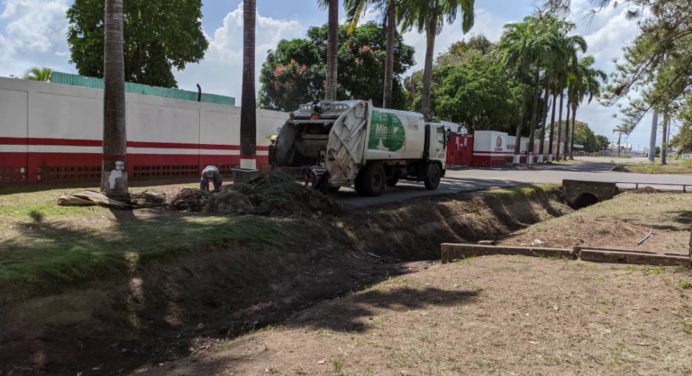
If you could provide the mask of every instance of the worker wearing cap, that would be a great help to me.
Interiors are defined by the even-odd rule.
[[[221,187],[222,183],[222,178],[218,168],[212,165],[208,165],[203,169],[200,183],[200,190],[205,191],[209,191],[209,180],[213,181],[214,191],[219,191]]]

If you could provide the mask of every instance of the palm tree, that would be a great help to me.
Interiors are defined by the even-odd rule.
[[[240,152],[241,156],[240,165],[241,169],[256,170],[256,108],[255,85],[255,50],[256,0],[245,0],[243,6],[243,69],[241,103],[241,121],[240,138],[241,148]]]
[[[52,69],[44,67],[44,68],[34,67],[27,71],[23,78],[23,79],[28,80],[47,82],[49,82],[53,73]]]
[[[123,26],[124,21],[123,12],[123,0],[105,0],[104,51],[104,113],[102,170],[101,179],[101,191],[110,197],[121,198],[128,196],[128,188],[126,156],[127,152],[125,93],[125,76]]]
[[[560,124],[562,117],[563,95],[566,82],[566,77],[568,68],[573,61],[577,61],[577,56],[578,52],[585,52],[587,47],[584,39],[579,36],[568,36],[565,34],[574,29],[575,24],[563,21],[559,21],[561,32],[557,45],[556,53],[553,57],[549,70],[550,81],[549,85],[551,89],[553,101],[548,153],[552,159],[553,153],[553,140],[557,99],[558,93],[560,96],[560,107],[558,123]],[[558,137],[557,144],[560,145],[561,128],[558,127]],[[557,152],[559,160],[559,146]]]
[[[427,1],[415,0],[401,0],[398,9],[398,16],[403,30],[407,31],[415,28],[420,32],[426,32],[426,52],[423,79],[423,89],[421,105],[421,110],[426,120],[430,120],[431,100],[431,87],[434,49],[436,36],[440,33],[445,23],[453,23],[456,19],[459,8],[461,9],[462,19],[462,29],[465,34],[470,30],[474,22],[474,0],[431,0]]]
[[[595,61],[593,56],[588,55],[579,60],[570,73],[568,80],[568,103],[571,107],[571,117],[572,115],[571,127],[569,127],[569,118],[567,122],[569,131],[565,135],[565,159],[567,156],[567,150],[569,150],[569,157],[573,160],[574,130],[575,132],[576,114],[577,110],[581,102],[588,96],[587,103],[590,103],[593,97],[600,95],[601,82],[606,80],[607,76],[604,72],[593,67]]]
[[[322,7],[328,7],[328,33],[327,56],[327,75],[325,93],[326,100],[336,100],[337,96],[337,77],[338,71],[337,67],[338,49],[338,0],[318,0],[318,4]]]
[[[623,134],[627,136],[629,135],[630,131],[629,127],[626,125],[617,125],[613,130],[614,133],[618,134],[617,147],[617,156],[620,156],[621,148],[621,141]]]
[[[383,107],[388,109],[392,104],[392,97],[394,74],[394,49],[396,41],[396,22],[397,4],[399,0],[346,0],[345,4],[350,23],[349,30],[349,34],[352,34],[354,29],[357,25],[361,15],[365,12],[367,5],[372,5],[378,9],[384,10],[385,16],[384,24],[386,36],[386,50],[384,78]]]
[[[499,47],[504,65],[513,70],[518,80],[530,84],[533,88],[533,98],[531,114],[529,152],[530,157],[534,150],[533,140],[536,123],[538,103],[540,92],[540,76],[542,63],[548,60],[552,49],[544,28],[536,17],[526,17],[522,23],[507,24],[499,43]],[[523,118],[517,125],[514,163],[519,163],[520,149],[521,144],[520,140],[523,126]],[[528,160],[531,164],[531,156]]]

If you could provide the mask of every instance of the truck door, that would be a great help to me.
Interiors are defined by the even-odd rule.
[[[337,119],[331,129],[328,141],[325,159],[325,166],[329,175],[329,184],[335,186],[347,185],[352,183],[355,179],[363,164],[366,142],[368,122],[370,109],[367,102],[361,101],[343,114]]]
[[[432,160],[436,160],[442,162],[443,169],[445,165],[447,145],[446,144],[446,137],[445,130],[443,126],[433,126],[431,130],[430,144],[429,151],[430,149],[430,154],[429,158]]]

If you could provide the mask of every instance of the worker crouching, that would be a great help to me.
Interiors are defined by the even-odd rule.
[[[215,166],[211,165],[207,166],[203,169],[200,184],[200,190],[205,191],[209,191],[210,181],[212,182],[215,192],[218,192],[220,190],[222,183],[222,178],[218,168]]]

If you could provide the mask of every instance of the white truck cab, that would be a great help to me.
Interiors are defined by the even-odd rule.
[[[400,179],[424,182],[427,189],[437,189],[446,169],[447,136],[446,127],[440,123],[426,123],[421,113],[375,108],[370,101],[352,100],[348,101],[317,101],[301,106],[281,128],[275,144],[270,151],[270,164],[277,169],[300,172],[317,188],[334,191],[343,186],[354,186],[358,194],[371,196],[383,193],[387,186],[394,187]]]

